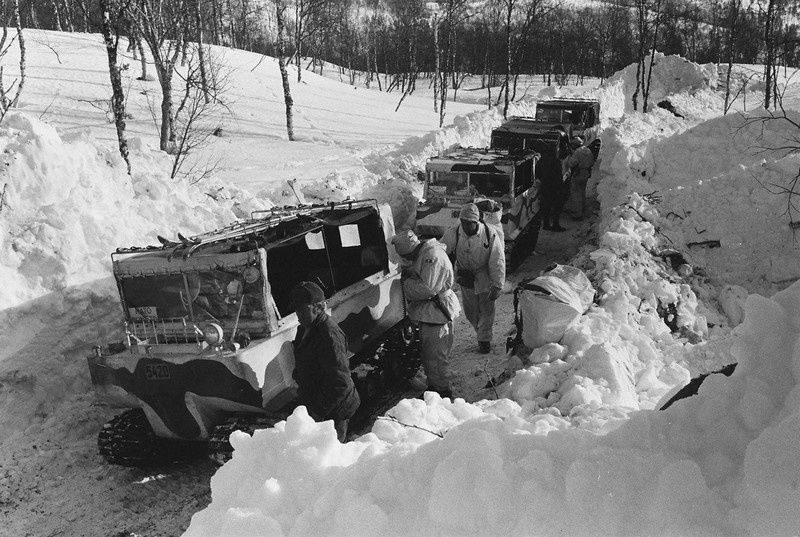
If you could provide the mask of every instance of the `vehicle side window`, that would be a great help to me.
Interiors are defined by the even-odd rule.
[[[520,195],[530,188],[534,182],[533,167],[530,160],[527,160],[516,167],[515,171],[514,192],[515,197]]]
[[[523,137],[507,134],[503,135],[499,134],[494,134],[491,139],[491,147],[493,148],[513,150],[520,150],[524,148],[523,146],[525,141]]]
[[[482,173],[470,173],[470,184],[476,189],[479,194],[489,197],[500,197],[510,192],[510,178],[504,174]]]
[[[388,270],[388,256],[379,213],[367,212],[358,220],[340,224],[334,212],[324,217],[325,223],[314,230],[284,242],[267,251],[267,271],[273,298],[279,313],[283,317],[295,311],[291,299],[291,291],[300,281],[311,281],[319,284],[328,299],[337,292],[375,273]]]

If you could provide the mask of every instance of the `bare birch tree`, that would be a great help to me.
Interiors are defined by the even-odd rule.
[[[12,0],[13,12],[13,16],[17,32],[17,39],[20,53],[19,66],[20,76],[15,95],[11,105],[13,107],[17,107],[19,103],[19,99],[22,93],[26,78],[26,50],[24,34],[23,35],[22,26],[18,0]]]
[[[118,64],[117,57],[120,34],[120,27],[119,22],[125,10],[125,6],[120,4],[115,0],[98,0],[102,16],[101,29],[107,53],[110,79],[112,90],[112,108],[117,134],[119,151],[127,166],[127,173],[131,173],[128,144],[125,132],[126,128],[126,121],[125,98],[122,83],[121,71],[126,68]]]
[[[285,36],[286,30],[285,14],[286,6],[284,0],[276,0],[277,44],[277,48],[278,62],[283,86],[286,111],[287,134],[290,141],[294,141],[293,120],[293,101],[290,89],[288,72],[286,66]]]
[[[14,18],[17,32],[15,38],[9,38],[8,33],[8,28],[5,24],[0,32],[0,60],[7,54],[14,41],[18,41],[20,52],[20,78],[16,80],[6,89],[3,77],[4,71],[2,64],[0,62],[0,120],[1,122],[9,108],[16,107],[23,88],[25,77],[25,43],[20,18],[19,4],[18,0],[0,0],[0,6],[2,10],[3,19],[7,21],[12,17]],[[16,85],[16,91],[13,98],[8,96],[13,89]]]
[[[169,153],[174,151],[175,134],[173,108],[173,77],[177,61],[183,44],[184,34],[183,28],[187,11],[186,0],[135,0],[130,8],[139,33],[150,49],[162,93],[160,127],[160,149]]]

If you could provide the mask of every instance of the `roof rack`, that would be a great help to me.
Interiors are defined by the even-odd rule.
[[[200,247],[235,240],[265,231],[283,222],[297,219],[303,216],[327,210],[362,208],[368,206],[378,206],[375,199],[355,200],[347,199],[339,202],[332,202],[321,204],[276,207],[271,209],[256,211],[252,211],[250,219],[234,222],[223,227],[194,236],[186,237],[178,233],[179,241],[173,241],[157,236],[162,246],[156,246],[117,248],[115,254],[123,254],[171,250],[170,257],[180,253],[185,257],[189,256]]]
[[[538,102],[541,103],[557,102],[559,101],[577,103],[592,103],[599,102],[597,98],[574,97],[553,97],[539,100]]]

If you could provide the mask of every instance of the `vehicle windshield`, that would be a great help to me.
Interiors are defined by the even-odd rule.
[[[541,106],[536,109],[536,119],[542,121],[558,123],[566,123],[570,121],[570,112],[566,110],[542,107]]]
[[[467,173],[463,172],[433,172],[431,177],[428,189],[429,195],[471,196],[477,193],[475,189],[470,187]]]
[[[434,172],[428,188],[428,196],[455,196],[472,197],[477,196],[498,197],[508,194],[511,189],[511,178],[507,175],[499,173],[463,172]]]
[[[211,321],[255,319],[265,318],[265,311],[259,282],[248,285],[240,273],[220,270],[211,270],[173,275],[151,275],[140,277],[122,278],[119,283],[129,317],[133,321],[182,318],[188,321]]]

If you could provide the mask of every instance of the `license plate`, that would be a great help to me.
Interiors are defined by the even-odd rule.
[[[150,307],[145,306],[143,307],[137,307],[129,308],[129,313],[132,319],[137,320],[141,320],[158,319],[158,314],[157,307],[152,306]]]
[[[145,376],[147,380],[164,380],[170,378],[169,368],[167,364],[150,364],[145,366]]]

